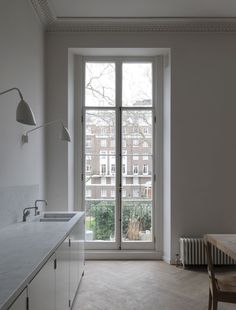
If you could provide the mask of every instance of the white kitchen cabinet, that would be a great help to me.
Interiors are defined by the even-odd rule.
[[[56,295],[55,288],[55,254],[53,254],[29,284],[28,287],[29,310],[55,310],[55,299]]]
[[[85,216],[82,216],[79,222],[80,223],[78,228],[79,230],[79,283],[84,273],[84,265],[85,261],[84,254],[84,249],[85,231]]]
[[[26,288],[18,297],[13,304],[12,304],[8,310],[26,310],[27,295]]]
[[[79,223],[77,223],[71,232],[69,237],[70,239],[70,264],[69,266],[70,270],[70,274],[69,279],[70,277],[69,286],[69,293],[70,305],[72,305],[77,289],[79,282],[79,228]]]
[[[86,217],[82,216],[73,227],[72,230],[68,231],[69,234],[60,245],[55,246],[53,254],[42,267],[29,283],[25,289],[8,309],[9,310],[58,310],[64,310],[72,308],[76,293],[84,271],[84,237],[85,233],[84,226]]]
[[[73,301],[81,279],[82,275],[84,271],[84,233],[85,235],[84,226],[84,216],[82,216],[78,222],[74,227],[71,232],[69,236],[70,240],[70,274],[69,291],[70,307],[73,303]]]
[[[69,305],[69,273],[70,255],[69,238],[66,238],[63,243],[59,246],[55,253],[56,257],[56,306],[56,310],[63,310],[68,309]]]

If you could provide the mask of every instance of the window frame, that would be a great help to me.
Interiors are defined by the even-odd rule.
[[[147,109],[153,109],[153,116],[161,122],[157,125],[153,126],[154,130],[158,137],[156,145],[158,144],[158,151],[162,150],[162,113],[161,115],[162,107],[162,88],[161,88],[163,76],[163,69],[162,65],[163,61],[163,56],[151,57],[103,57],[105,56],[97,57],[92,56],[86,57],[79,56],[81,62],[80,69],[84,70],[83,64],[87,61],[101,62],[108,61],[116,61],[133,62],[131,61],[137,62],[138,61],[143,62],[153,60],[153,75],[156,79],[153,79],[153,107]],[[159,206],[159,219],[153,223],[154,240],[155,244],[155,249],[157,249],[157,244],[159,244],[158,248],[160,249],[162,244],[162,224],[161,220],[162,210],[160,207],[162,206],[162,197],[161,193],[162,185],[162,156],[157,156],[157,153],[153,153],[155,157],[155,161],[156,163],[153,175],[153,203]],[[84,107],[82,103],[84,100],[84,94],[82,94],[81,107],[81,118],[82,122],[81,129],[84,125]],[[157,209],[153,207],[153,219],[156,218]],[[160,189],[156,190],[157,186],[154,184],[158,181]],[[82,193],[84,198],[84,184],[83,182]],[[156,84],[157,80],[160,82],[157,88]],[[83,93],[84,91],[84,86],[81,82]],[[159,226],[158,231],[156,227],[157,222]],[[157,200],[157,191],[160,197]],[[157,97],[157,89],[159,89],[159,93]],[[157,174],[157,168],[159,168],[159,174]],[[84,135],[83,138],[83,149],[84,147]],[[82,199],[82,205],[84,204],[84,199]],[[159,114],[157,114],[157,109],[159,109]],[[85,175],[83,170],[81,175]],[[156,71],[158,67],[159,72]],[[157,147],[153,145],[154,149]],[[103,245],[99,248],[102,249]],[[98,107],[92,107],[96,109]],[[102,106],[101,109],[105,109]],[[140,109],[136,107],[135,109]],[[84,168],[84,165],[81,166]],[[158,132],[157,127],[159,130]],[[152,136],[155,137],[155,135]]]

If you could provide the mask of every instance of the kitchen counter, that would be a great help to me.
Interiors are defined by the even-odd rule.
[[[8,308],[15,299],[33,278],[54,252],[56,249],[69,234],[71,230],[81,217],[83,216],[84,212],[68,212],[76,214],[67,222],[42,222],[35,220],[28,222],[15,223],[0,230],[0,310],[4,310]]]

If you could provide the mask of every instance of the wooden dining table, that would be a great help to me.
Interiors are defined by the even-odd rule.
[[[204,240],[209,242],[216,247],[222,251],[236,261],[236,234],[208,234],[204,235]]]

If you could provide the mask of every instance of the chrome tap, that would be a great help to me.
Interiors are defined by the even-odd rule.
[[[33,209],[35,210],[35,214],[33,215],[37,216],[35,215],[39,215],[39,213],[38,209],[39,209],[37,204],[40,202],[44,202],[47,207],[47,200],[36,200],[34,204],[35,205],[34,207],[30,207],[24,208],[23,213],[23,222],[25,222],[27,218],[28,215],[30,215],[30,211],[29,210]]]
[[[38,206],[37,206],[39,202],[44,202],[45,206],[49,205],[48,204],[47,200],[41,199],[37,199],[39,200],[35,200],[35,210],[38,210]],[[38,213],[39,215],[39,212]]]
[[[30,211],[28,210],[35,209],[35,215],[37,215],[37,213],[38,207],[26,207],[28,208],[24,208],[23,213],[23,222],[25,222],[28,215],[30,215]]]

